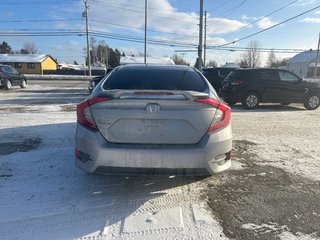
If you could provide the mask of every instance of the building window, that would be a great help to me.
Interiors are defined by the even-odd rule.
[[[30,69],[35,69],[35,64],[33,63],[27,63],[27,68]]]
[[[14,67],[18,69],[21,69],[22,67],[22,63],[14,63]]]

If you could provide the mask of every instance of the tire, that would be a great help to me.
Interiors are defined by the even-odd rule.
[[[20,87],[22,88],[26,88],[27,86],[26,80],[24,78],[21,82]]]
[[[10,80],[6,80],[5,90],[6,88],[6,90],[10,90],[12,88],[12,84]]]
[[[320,96],[315,94],[309,94],[304,103],[304,107],[308,110],[314,110],[318,108],[320,104]]]
[[[258,93],[254,92],[251,92],[247,93],[243,99],[242,104],[244,108],[249,109],[253,109],[257,108],[260,102],[260,97]]]

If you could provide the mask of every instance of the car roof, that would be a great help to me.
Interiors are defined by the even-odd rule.
[[[262,68],[248,68],[234,69],[234,71],[258,71],[265,70],[263,71],[268,70],[266,71],[271,70],[280,70],[289,71],[285,69],[273,68],[264,68],[260,67]]]

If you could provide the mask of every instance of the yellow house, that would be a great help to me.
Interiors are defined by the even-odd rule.
[[[0,64],[10,65],[15,68],[15,69],[21,73],[26,74],[42,74],[46,70],[57,70],[57,64],[54,59],[50,55],[40,54],[0,54]]]

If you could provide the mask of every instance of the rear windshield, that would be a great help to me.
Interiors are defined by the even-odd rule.
[[[231,74],[230,72],[226,78],[226,80],[230,81],[232,80],[236,80],[234,79],[239,80],[245,75],[244,71],[232,71]]]
[[[218,74],[218,69],[203,69],[203,73],[204,75],[209,74],[207,75],[212,74]]]
[[[233,69],[226,68],[224,69],[220,69],[219,72],[221,76],[225,76],[226,77]]]
[[[162,69],[144,69],[120,69],[116,71],[113,71],[111,75],[107,79],[103,87],[105,90],[122,89],[126,89],[131,90],[135,89],[140,90],[176,90],[195,91],[202,92],[206,90],[207,86],[203,78],[196,72],[192,70]]]

